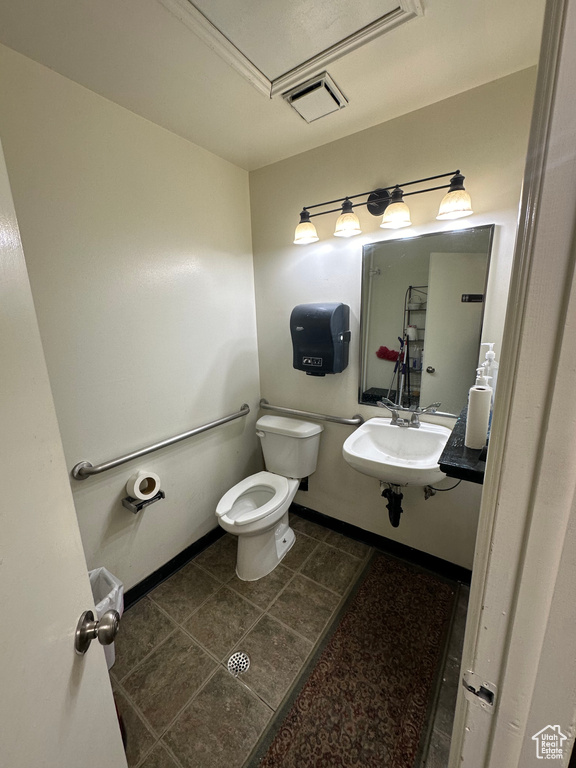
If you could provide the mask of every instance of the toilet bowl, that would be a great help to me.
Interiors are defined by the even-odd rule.
[[[320,437],[323,428],[316,424],[283,417],[265,416],[256,421],[257,433],[262,442],[263,453],[267,471],[258,472],[241,481],[223,495],[215,510],[219,525],[231,534],[238,536],[238,547],[236,571],[239,578],[246,581],[254,581],[270,573],[280,562],[294,544],[295,536],[289,525],[288,510],[302,479],[315,471]]]
[[[271,572],[283,558],[295,542],[294,533],[288,524],[288,510],[299,486],[298,479],[290,479],[263,470],[247,478],[236,485],[224,495],[217,506],[216,513],[220,526],[230,533],[238,536],[238,549],[236,571],[241,580],[252,581],[261,578]]]

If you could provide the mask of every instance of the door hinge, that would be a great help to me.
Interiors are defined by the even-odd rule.
[[[480,705],[481,707],[490,712],[494,712],[494,707],[497,691],[497,687],[492,683],[485,680],[474,672],[469,670],[464,675],[461,682],[465,690],[465,695],[468,700]]]

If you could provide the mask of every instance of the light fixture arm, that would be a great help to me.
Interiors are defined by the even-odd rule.
[[[427,188],[422,190],[418,190],[410,192],[404,192],[403,195],[404,197],[417,194],[433,191],[444,189],[450,189],[452,185],[449,184],[439,186]]]

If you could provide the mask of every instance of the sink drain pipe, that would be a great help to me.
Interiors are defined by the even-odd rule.
[[[389,516],[390,522],[393,527],[399,527],[400,521],[400,517],[403,511],[401,503],[402,503],[403,495],[400,491],[401,486],[380,481],[380,487],[385,489],[381,491],[381,496],[387,499],[387,508],[389,512]],[[425,500],[427,500],[436,494],[436,492],[443,492],[450,491],[457,487],[463,481],[459,480],[455,485],[445,489],[437,488],[429,485],[424,487],[424,492]]]
[[[400,486],[391,484],[385,484],[387,487],[382,491],[381,495],[387,499],[387,508],[389,512],[389,516],[390,522],[393,527],[398,527],[400,523],[400,517],[403,511],[401,504],[404,495],[400,491]]]

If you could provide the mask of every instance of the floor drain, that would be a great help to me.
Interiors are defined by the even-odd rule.
[[[228,671],[235,677],[247,671],[250,666],[250,658],[245,652],[235,652],[229,659],[227,665]]]

